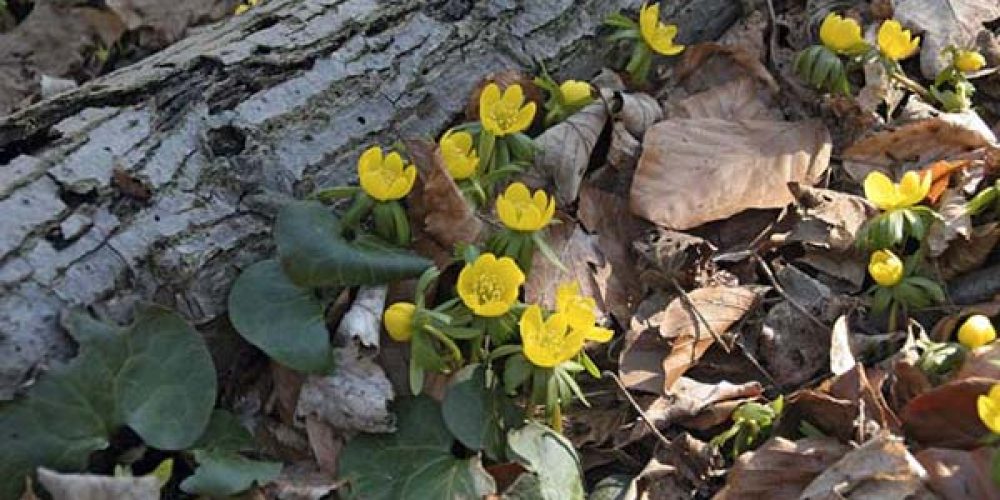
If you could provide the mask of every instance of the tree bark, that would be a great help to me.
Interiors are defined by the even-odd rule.
[[[561,77],[589,78],[604,64],[620,65],[607,57],[613,49],[597,32],[608,13],[638,8],[642,0],[451,0],[397,1],[351,0],[271,0],[247,13],[206,28],[144,60],[0,120],[0,322],[0,400],[9,399],[39,366],[72,355],[73,346],[57,324],[61,310],[85,305],[107,319],[126,322],[136,301],[151,300],[178,310],[211,339],[233,338],[224,316],[229,286],[242,268],[272,251],[269,221],[279,203],[321,187],[352,183],[359,152],[373,144],[389,145],[402,136],[434,136],[458,120],[470,91],[485,74],[507,68],[530,68],[536,58]],[[739,14],[739,6],[729,0],[690,0],[666,7],[689,41],[716,38]]]

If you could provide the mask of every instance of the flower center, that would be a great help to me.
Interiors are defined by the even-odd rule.
[[[485,304],[500,301],[505,290],[505,288],[495,275],[484,274],[479,276],[475,283],[474,290],[475,294],[479,300],[480,304]]]
[[[399,177],[397,173],[390,168],[380,167],[376,171],[379,178],[385,186],[391,186],[397,179]]]
[[[498,102],[490,111],[490,114],[494,121],[503,129],[511,128],[519,110],[516,106],[508,106]]]
[[[526,199],[522,200],[516,200],[511,203],[516,217],[518,221],[523,221],[532,217],[540,215],[536,206],[531,199]]]

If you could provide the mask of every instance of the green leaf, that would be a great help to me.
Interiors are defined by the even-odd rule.
[[[583,499],[585,494],[583,486],[580,461],[571,443],[562,436],[550,429],[536,422],[531,422],[520,429],[511,431],[508,437],[508,445],[512,455],[520,463],[538,476],[542,498],[546,500],[574,500]]]
[[[277,261],[265,260],[248,267],[237,279],[230,292],[228,303],[230,320],[238,332],[249,342],[262,350],[269,356],[281,364],[298,371],[317,373],[328,373],[334,361],[324,316],[325,306],[310,289],[298,286],[285,275]]]
[[[212,414],[209,422],[201,436],[192,447],[196,449],[207,450],[216,450],[236,452],[251,451],[254,447],[253,436],[233,414],[225,410],[217,409]]]
[[[194,474],[183,481],[180,486],[184,492],[192,494],[207,495],[213,497],[226,497],[245,491],[252,487],[254,483],[264,484],[278,476],[282,467],[281,463],[273,462],[266,462],[251,460],[233,452],[223,451],[216,451],[194,450],[195,459],[199,464]]]
[[[425,270],[434,264],[430,261],[412,253],[389,247],[348,242],[343,238],[341,225],[336,216],[320,203],[313,201],[298,201],[284,206],[278,214],[274,231],[280,263],[290,279],[299,286],[308,287],[348,286],[378,284],[419,276]]]
[[[521,386],[530,376],[532,372],[532,366],[527,360],[523,354],[519,353],[511,356],[505,362],[503,377],[504,391],[509,394],[514,394],[519,386]]]
[[[81,313],[69,313],[64,324],[80,345],[79,355],[66,364],[56,366],[41,377],[24,398],[0,407],[0,494],[0,498],[16,498],[22,490],[25,477],[33,474],[36,467],[43,466],[64,471],[83,470],[91,452],[106,448],[110,437],[120,426],[129,425],[149,446],[167,450],[183,449],[191,445],[202,433],[210,417],[216,394],[216,377],[212,360],[201,336],[174,313],[158,307],[148,307],[138,311],[136,322],[126,329],[99,323]]]
[[[341,457],[340,475],[349,481],[349,487],[339,492],[344,498],[363,498],[367,500],[390,499],[477,499],[495,492],[495,483],[482,467],[477,458],[459,460],[451,452],[454,439],[445,427],[438,404],[428,397],[404,398],[397,404],[398,428],[397,433],[380,435],[362,434],[348,442]]]
[[[442,403],[442,414],[448,430],[465,446],[474,451],[485,450],[490,458],[499,459],[505,451],[505,438],[508,431],[524,421],[520,412],[507,397],[497,391],[486,387],[486,373],[483,365],[475,364],[465,367],[456,373]]]

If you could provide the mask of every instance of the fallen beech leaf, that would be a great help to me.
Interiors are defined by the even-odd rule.
[[[624,498],[633,498],[641,500],[681,500],[706,497],[713,449],[705,443],[684,433],[671,440],[671,445],[659,448],[643,470],[634,478]]]
[[[667,343],[654,329],[630,330],[625,339],[625,347],[619,356],[619,375],[624,385],[630,389],[658,395],[663,393],[664,381],[663,361],[669,352],[669,347]]]
[[[935,116],[910,122],[875,133],[859,140],[845,150],[843,156],[845,169],[855,181],[860,182],[874,169],[890,174],[890,168],[901,163],[918,167],[974,149],[986,147],[996,147],[997,140],[994,134],[976,113],[972,110],[960,113],[941,113]]]
[[[865,84],[858,93],[857,104],[860,109],[867,114],[880,116],[880,107],[886,106],[885,114],[891,117],[894,111],[906,94],[888,75],[884,65],[879,60],[875,59],[864,63],[863,67],[865,79]]]
[[[813,389],[806,389],[797,391],[787,398],[784,411],[778,423],[778,427],[774,434],[784,436],[799,436],[803,421],[820,430],[825,435],[833,437],[843,442],[850,441],[856,437],[855,424],[858,414],[857,405],[851,402],[833,397],[828,394]]]
[[[692,228],[713,220],[723,219],[748,209],[782,207],[793,200],[786,186],[789,181],[811,184],[817,181],[828,165],[832,146],[827,128],[819,121],[786,122],[753,120],[733,121],[714,119],[671,119],[656,124],[647,132],[630,193],[630,206],[633,212],[659,225],[680,230]]]
[[[764,62],[766,56],[765,37],[768,27],[768,20],[765,13],[760,10],[755,10],[745,17],[738,21],[719,37],[719,44],[742,48],[750,53],[759,61]]]
[[[915,397],[932,389],[933,385],[923,371],[915,365],[917,359],[904,359],[896,360],[892,368],[893,377],[889,387],[889,394],[891,406],[897,413],[902,411],[906,404]]]
[[[669,393],[677,380],[703,356],[705,352],[715,341],[712,331],[721,336],[746,315],[747,312],[756,306],[760,297],[757,292],[748,288],[736,287],[708,287],[695,290],[687,294],[693,309],[683,297],[676,298],[667,306],[660,328],[660,335],[670,341],[671,349],[669,354],[662,362],[664,377],[663,390]]]
[[[118,477],[87,474],[62,474],[42,467],[38,469],[38,481],[55,500],[100,500],[113,499],[152,500],[160,498],[160,485],[158,479],[153,476],[127,477]]]
[[[943,279],[947,280],[981,267],[987,259],[1000,240],[1000,224],[993,222],[972,228],[971,233],[967,239],[959,239],[951,243],[948,247],[937,259],[937,265]]]
[[[620,171],[633,171],[640,155],[640,143],[626,128],[621,122],[615,122],[613,126],[611,140],[607,157],[607,161],[611,166]]]
[[[969,378],[961,380],[952,381],[937,387],[910,400],[901,413],[904,428],[907,436],[926,446],[965,449],[971,449],[980,445],[983,438],[989,435],[989,431],[978,417],[976,403],[977,397],[987,393],[996,380],[983,378]]]
[[[563,121],[549,128],[534,140],[539,149],[534,158],[534,171],[544,179],[554,181],[556,198],[561,207],[568,205],[576,200],[583,177],[590,162],[592,153],[608,119],[608,111],[604,101],[598,100],[578,111]]]
[[[687,48],[675,70],[675,75],[687,91],[692,93],[702,91],[746,75],[751,76],[759,80],[775,93],[779,92],[780,87],[760,60],[755,54],[741,47],[712,43],[700,43]]]
[[[704,410],[719,403],[735,399],[743,401],[757,398],[763,394],[763,388],[759,382],[754,381],[743,384],[734,384],[724,381],[714,384],[704,383],[685,377],[680,377],[667,394],[654,400],[645,411],[655,427],[662,430],[674,424],[684,425],[684,420],[695,417]],[[632,430],[626,442],[615,444],[619,447],[638,441],[651,434],[650,426],[639,422]]]
[[[603,269],[609,266],[598,245],[598,237],[588,234],[576,223],[564,217],[560,217],[562,223],[549,228],[546,240],[556,255],[565,267],[566,271],[559,269],[539,252],[535,252],[531,272],[524,286],[526,301],[540,304],[548,308],[554,308],[556,292],[559,284],[575,280],[579,284],[581,295],[595,298],[601,318],[609,311],[603,291],[607,289],[607,272],[599,278],[594,269]]]
[[[597,237],[597,244],[610,269],[610,273],[601,292],[609,311],[623,324],[627,323],[642,297],[635,260],[629,244],[638,239],[648,224],[629,213],[627,202],[623,197],[602,190],[585,183],[580,193],[577,215],[585,229]]]
[[[614,114],[614,118],[625,126],[626,130],[636,138],[641,139],[649,127],[663,118],[663,110],[659,103],[650,95],[643,93],[631,93],[617,92],[614,97],[621,102],[620,110]]]
[[[996,452],[987,446],[970,451],[936,448],[925,449],[916,454],[916,458],[927,471],[929,487],[944,500],[963,500],[971,498],[986,500],[1000,500],[1000,488],[991,476],[990,466],[993,462],[992,455]]]
[[[753,120],[782,119],[781,113],[774,103],[773,96],[768,88],[758,80],[747,76],[743,76],[736,79],[684,98],[678,101],[669,103],[669,118],[714,118],[730,120]]]
[[[959,370],[953,375],[953,380],[962,380],[972,378],[987,378],[1000,380],[1000,343],[994,342],[971,351],[967,356]]]
[[[984,23],[1000,18],[1000,4],[993,0],[894,0],[894,16],[904,25],[922,33],[920,60],[923,77],[933,80],[938,73],[947,66],[949,59],[943,52],[950,44],[959,47],[973,47],[979,32],[985,30]]]
[[[483,231],[483,224],[446,169],[438,147],[429,141],[423,140],[406,140],[404,143],[408,154],[418,170],[420,181],[418,186],[410,197],[410,208],[418,220],[423,220],[424,230],[446,249],[452,249],[456,243],[472,243],[477,241]]]
[[[767,441],[757,449],[741,454],[727,476],[726,486],[715,496],[713,500],[733,500],[749,498],[790,499],[798,498],[800,494],[811,481],[847,453],[851,448],[827,437],[802,439],[794,442],[777,436]]]
[[[927,242],[931,257],[940,257],[949,247],[954,240],[966,241],[970,238],[972,221],[966,210],[967,200],[959,190],[950,189],[943,192],[937,212],[943,218],[934,220],[927,234]]]
[[[866,221],[878,213],[877,209],[864,198],[846,193],[799,184],[792,182],[788,187],[795,198],[798,220],[786,240],[844,252],[852,250],[859,230]]]
[[[924,484],[923,477],[927,474],[909,452],[902,440],[884,432],[848,453],[817,477],[804,489],[799,498],[805,500],[831,499],[906,498],[918,498],[929,499],[933,497]]]
[[[640,281],[646,288],[672,290],[674,282],[685,288],[693,287],[699,274],[703,274],[712,264],[711,260],[717,249],[705,239],[682,232],[658,228],[654,231],[646,233],[645,237],[633,240],[632,245],[640,256]]]
[[[833,397],[854,403],[861,414],[863,402],[863,415],[866,420],[873,421],[882,429],[887,429],[893,432],[899,432],[901,425],[899,418],[884,399],[882,388],[889,376],[886,372],[876,367],[865,368],[862,364],[857,364],[852,369],[845,373],[825,382],[822,386]]]
[[[936,204],[942,195],[949,186],[951,174],[957,171],[968,167],[972,162],[968,160],[948,161],[942,160],[933,163],[922,170],[921,174],[929,173],[932,177],[932,185],[927,197],[931,204]]]

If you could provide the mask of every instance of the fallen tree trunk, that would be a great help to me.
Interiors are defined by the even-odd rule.
[[[511,67],[529,68],[537,58],[562,77],[589,77],[604,63],[611,46],[595,33],[610,12],[637,8],[642,0],[602,0],[519,2],[498,0],[379,2],[371,0],[271,0],[249,13],[209,27],[140,62],[0,120],[0,344],[0,400],[8,399],[39,365],[71,355],[72,344],[57,325],[60,312],[68,307],[87,306],[103,317],[126,322],[137,300],[151,300],[178,310],[211,339],[233,338],[224,314],[228,289],[240,269],[271,252],[269,221],[278,203],[320,187],[352,183],[357,155],[371,144],[389,145],[401,136],[434,136],[458,119],[472,88],[487,73]],[[666,7],[665,15],[692,29],[685,42],[715,38],[740,15],[740,5],[729,0],[689,0]]]

